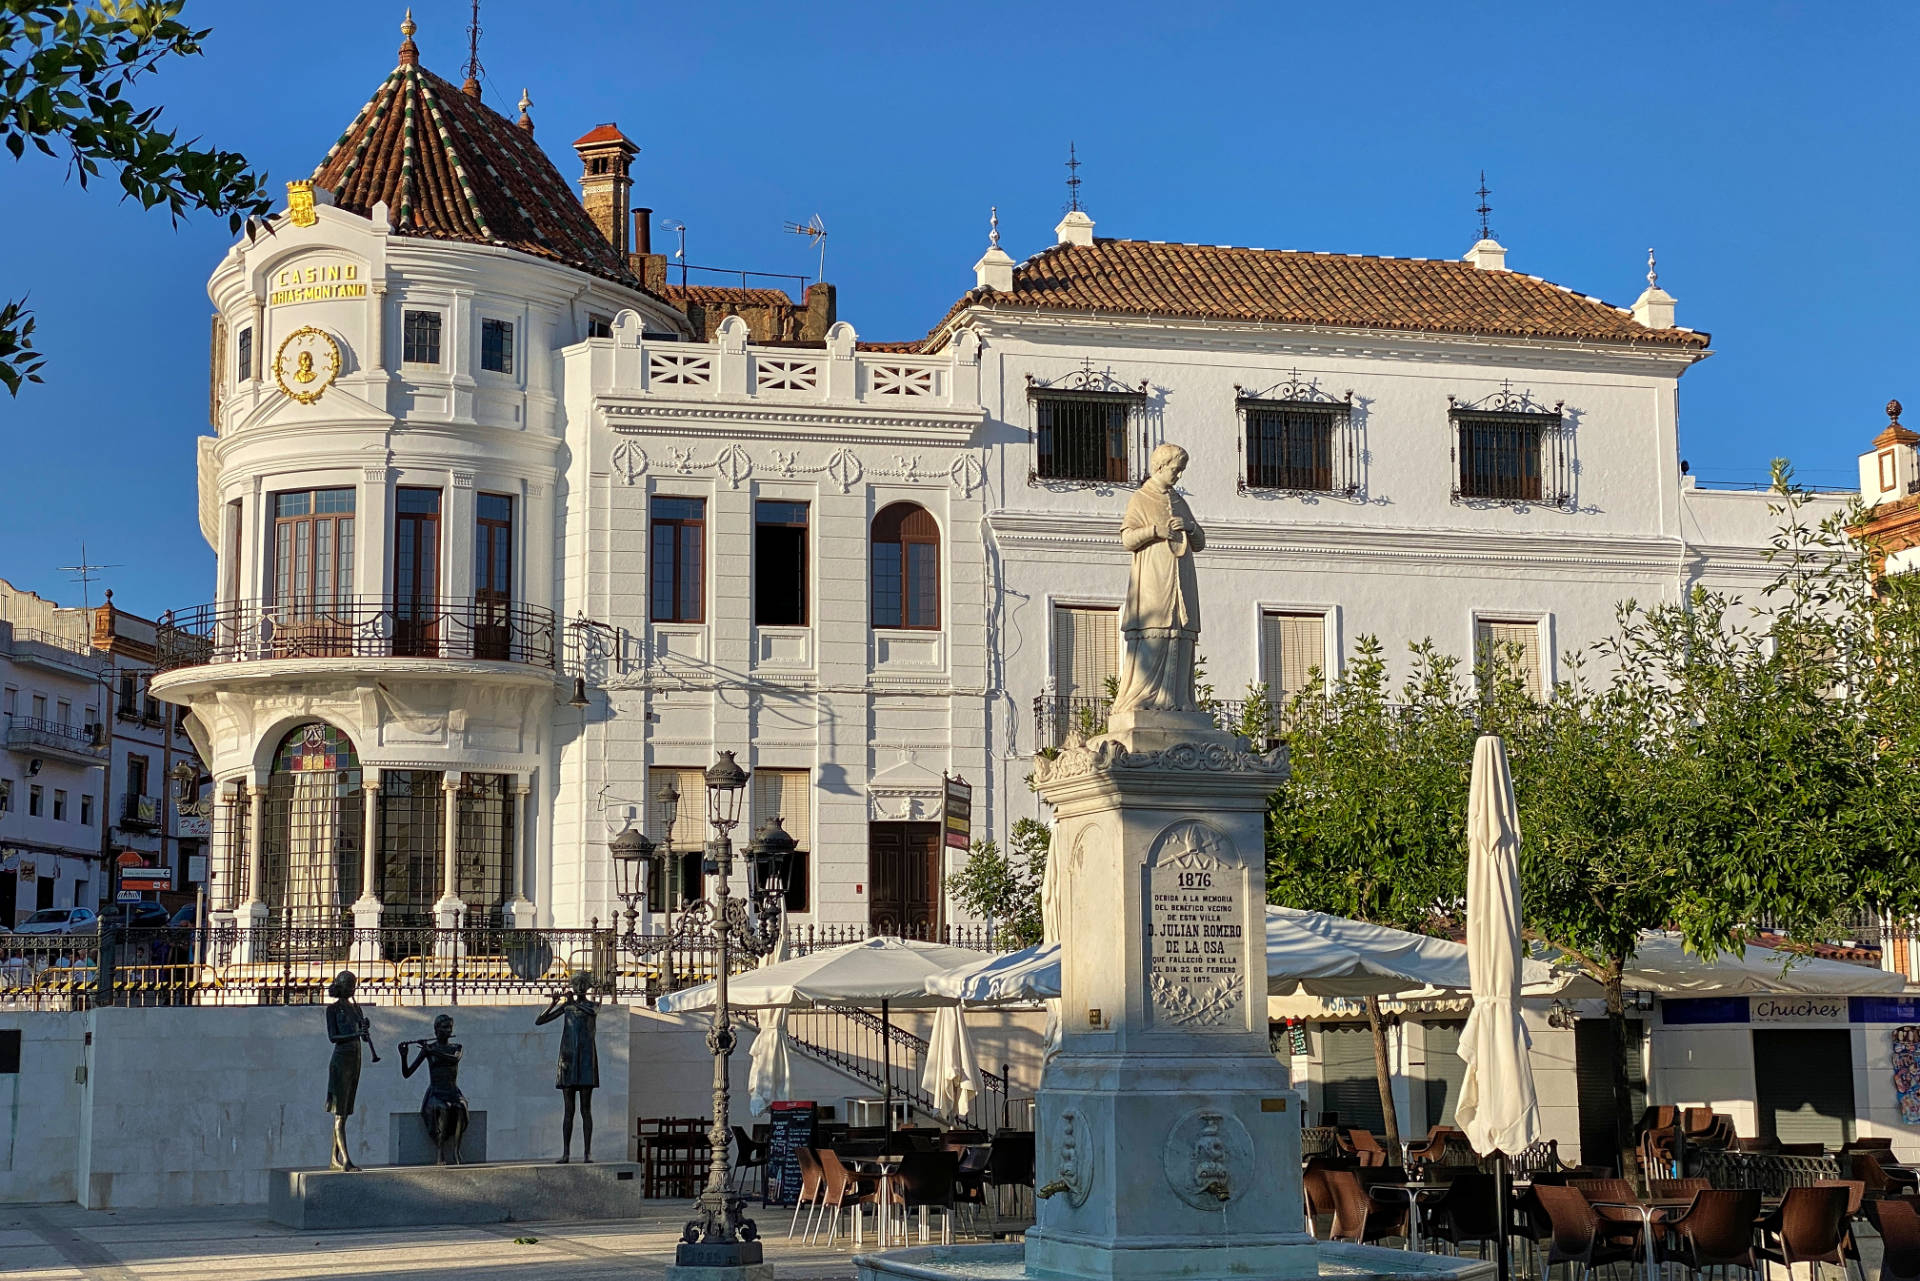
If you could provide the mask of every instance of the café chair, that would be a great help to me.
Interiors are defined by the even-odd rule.
[[[1597,1267],[1620,1262],[1639,1262],[1644,1255],[1637,1223],[1631,1239],[1610,1235],[1612,1226],[1600,1218],[1577,1187],[1535,1184],[1533,1192],[1551,1220],[1552,1232],[1546,1262],[1547,1271],[1556,1263],[1578,1264],[1582,1281]]]
[[[1753,1249],[1754,1223],[1760,1212],[1762,1195],[1758,1189],[1716,1189],[1709,1187],[1695,1191],[1687,1209],[1664,1221],[1662,1236],[1656,1246],[1657,1262],[1674,1263],[1697,1276],[1710,1267],[1739,1267],[1756,1274],[1758,1265]]]
[[[850,1209],[855,1217],[854,1233],[859,1234],[859,1217],[863,1207],[872,1206],[876,1212],[876,1223],[881,1222],[879,1215],[884,1212],[877,1199],[878,1176],[855,1174],[832,1149],[819,1149],[817,1154],[823,1173],[823,1184],[820,1200],[821,1207],[832,1211],[828,1221],[828,1247],[832,1247],[836,1240],[842,1210]],[[818,1235],[816,1224],[809,1240]]]
[[[1790,1274],[1797,1263],[1831,1263],[1845,1271],[1846,1262],[1843,1247],[1847,1234],[1846,1213],[1850,1191],[1843,1186],[1809,1187],[1790,1187],[1779,1207],[1762,1222],[1758,1256],[1762,1261],[1783,1263]]]
[[[1688,1177],[1669,1179],[1653,1179],[1648,1182],[1652,1199],[1659,1200],[1690,1200],[1697,1192],[1709,1189],[1712,1185],[1709,1179],[1701,1177]]]
[[[1454,1174],[1445,1191],[1422,1206],[1422,1232],[1425,1239],[1447,1242],[1456,1254],[1467,1241],[1479,1244],[1481,1257],[1487,1257],[1487,1248],[1501,1237],[1496,1176],[1475,1171],[1460,1170]]]
[[[1402,1197],[1392,1201],[1373,1198],[1362,1185],[1355,1170],[1332,1170],[1326,1175],[1334,1193],[1336,1207],[1328,1239],[1364,1244],[1371,1244],[1387,1237],[1406,1237],[1408,1206]]]
[[[1875,1204],[1873,1214],[1882,1238],[1882,1259],[1878,1281],[1920,1281],[1920,1214],[1911,1203],[1905,1200],[1884,1200]]]
[[[1851,1179],[1817,1180],[1810,1185],[1814,1187],[1844,1187],[1848,1193],[1845,1224],[1845,1234],[1841,1246],[1842,1254],[1853,1262],[1860,1281],[1865,1281],[1864,1267],[1854,1230],[1854,1224],[1861,1218],[1866,1195],[1866,1187],[1863,1181]]]
[[[799,1223],[803,1206],[808,1209],[808,1225],[803,1241],[811,1237],[814,1219],[818,1212],[824,1187],[824,1171],[815,1149],[801,1146],[795,1154],[801,1174],[801,1186],[795,1205],[793,1221],[787,1238],[791,1240]]]
[[[942,1244],[952,1244],[954,1234],[955,1190],[959,1164],[959,1154],[951,1151],[913,1152],[904,1155],[888,1182],[890,1202],[901,1209],[903,1229],[907,1218],[914,1209],[922,1212],[921,1235],[924,1241],[926,1234],[926,1214],[937,1209],[942,1216]]]

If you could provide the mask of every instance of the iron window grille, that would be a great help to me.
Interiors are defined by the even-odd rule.
[[[513,842],[512,819],[514,807],[506,775],[465,773],[458,794],[455,894],[466,904],[468,925],[498,928],[504,924],[503,908],[510,888],[512,859],[518,855]]]
[[[1036,452],[1029,483],[1062,483],[1070,485],[1123,485],[1137,482],[1141,451],[1139,439],[1148,383],[1144,380],[1135,387],[1122,383],[1108,371],[1094,371],[1089,363],[1058,379],[1043,381],[1027,376]]]
[[[1243,423],[1241,442],[1244,459],[1239,491],[1266,491],[1284,494],[1336,494],[1350,497],[1359,493],[1359,452],[1352,421],[1352,390],[1337,397],[1311,381],[1303,382],[1296,370],[1286,381],[1262,392],[1250,392],[1236,385],[1236,406]]]
[[[407,310],[403,318],[403,363],[436,366],[440,364],[442,319],[439,312]]]
[[[1572,511],[1575,503],[1571,428],[1562,412],[1564,401],[1547,408],[1532,399],[1530,392],[1515,393],[1508,382],[1499,391],[1472,403],[1449,395],[1449,417],[1453,438],[1451,456],[1454,502],[1522,507],[1543,506]]]
[[[380,830],[378,894],[384,906],[383,925],[419,928],[434,925],[433,904],[438,899],[444,836],[444,809],[443,774],[433,771],[384,770],[378,807]]]

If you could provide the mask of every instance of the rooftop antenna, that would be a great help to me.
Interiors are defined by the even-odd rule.
[[[1069,195],[1068,212],[1081,211],[1079,191],[1082,181],[1078,176],[1077,170],[1082,165],[1077,159],[1076,144],[1070,140],[1069,149],[1069,159],[1066,163],[1069,173],[1067,184]]]
[[[686,238],[686,225],[677,219],[664,219],[660,224],[662,228],[676,233],[678,238],[678,246],[673,257],[682,266],[682,287],[686,289],[688,281],[688,264],[685,252]]]
[[[57,567],[58,571],[69,575],[72,581],[78,581],[83,587],[83,607],[91,609],[90,586],[101,570],[123,567],[118,564],[102,564],[89,562],[84,540],[81,544],[81,556],[78,564],[70,566]]]
[[[806,224],[789,221],[784,224],[784,228],[788,233],[806,236],[819,249],[819,272],[816,278],[817,283],[824,281],[824,252],[826,239],[828,234],[820,215],[815,213]]]
[[[1476,210],[1480,220],[1480,240],[1493,239],[1489,224],[1490,207],[1487,198],[1491,193],[1485,182],[1485,173],[1483,169],[1480,174],[1480,185],[1476,193],[1481,200]]]
[[[482,29],[479,22],[480,0],[472,0],[470,25],[468,29],[469,43],[469,57],[466,69],[466,78],[462,87],[464,91],[476,96],[480,93],[479,79],[483,71],[478,55],[478,45]]]

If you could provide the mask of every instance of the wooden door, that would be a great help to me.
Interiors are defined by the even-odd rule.
[[[394,657],[438,657],[439,646],[440,490],[402,487],[396,491],[394,554]]]
[[[935,823],[870,823],[869,854],[869,925],[875,932],[923,938],[935,937],[940,927],[941,894],[939,825]]]

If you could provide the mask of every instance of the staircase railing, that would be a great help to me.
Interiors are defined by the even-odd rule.
[[[789,1013],[787,1027],[790,1041],[799,1052],[875,1089],[886,1090],[885,1064],[891,1061],[891,1092],[914,1110],[935,1117],[940,1111],[921,1083],[929,1045],[925,1039],[867,1009],[848,1006],[827,1006]],[[1001,1125],[1008,1121],[1008,1092],[1006,1075],[982,1071],[983,1093],[973,1100],[963,1119],[980,1128],[997,1113]],[[989,1097],[998,1095],[997,1108]]]

